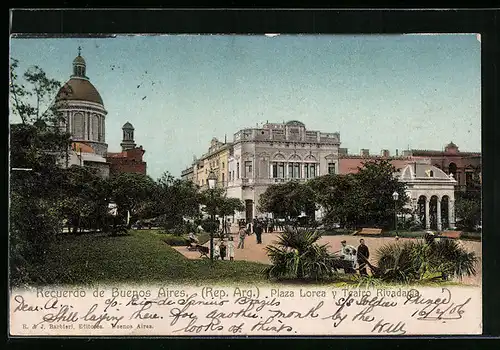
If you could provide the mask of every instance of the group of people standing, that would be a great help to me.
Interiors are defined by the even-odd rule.
[[[361,276],[368,276],[366,267],[369,265],[368,258],[369,260],[369,250],[365,243],[364,239],[360,239],[360,244],[357,249],[351,245],[347,245],[346,239],[340,242],[342,246],[340,251],[341,257],[344,262],[344,269],[345,273],[352,274],[356,273],[356,263]]]
[[[216,260],[220,259],[224,261],[227,256],[231,262],[234,260],[234,251],[235,247],[234,246],[233,237],[229,236],[227,243],[227,246],[223,239],[222,239],[218,242],[215,243],[214,248],[214,259]]]

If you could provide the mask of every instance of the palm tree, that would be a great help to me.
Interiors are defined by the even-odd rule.
[[[451,277],[461,279],[465,276],[471,276],[476,274],[476,263],[480,260],[474,252],[469,252],[461,245],[459,241],[447,239],[442,239],[439,241],[432,241],[428,243],[421,240],[389,244],[381,247],[377,252],[377,261],[376,276],[385,281],[408,283],[419,281],[446,280]]]
[[[313,279],[317,280],[332,277],[336,271],[342,267],[340,257],[328,252],[328,245],[321,245],[317,243],[322,235],[317,231],[313,231],[305,229],[295,229],[287,227],[284,232],[280,234],[274,244],[266,247],[267,253],[271,260],[271,266],[267,267],[263,272],[268,278],[287,279]]]

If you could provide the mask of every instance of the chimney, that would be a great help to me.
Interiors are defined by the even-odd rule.
[[[390,153],[389,150],[385,149],[384,148],[381,152],[381,155],[386,158],[390,157]]]
[[[370,156],[369,155],[369,149],[361,149],[361,156],[366,157]]]

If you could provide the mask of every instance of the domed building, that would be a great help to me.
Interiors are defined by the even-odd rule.
[[[430,160],[415,160],[407,165],[397,173],[395,174],[399,181],[404,182],[407,186],[407,194],[410,199],[407,207],[416,213],[417,218],[423,225],[427,229],[431,229],[440,231],[447,228],[454,228],[455,224],[455,211],[454,206],[456,181],[452,174],[447,174],[439,168],[431,164]]]
[[[72,142],[72,149],[67,160],[67,165],[83,165],[98,168],[103,176],[109,176],[109,165],[104,157],[107,152],[108,146],[105,141],[105,120],[107,113],[101,96],[98,91],[90,81],[87,75],[86,68],[86,63],[84,59],[81,55],[81,49],[79,48],[78,56],[73,61],[73,73],[70,78],[58,92],[55,102],[58,110],[62,112],[64,117],[64,121],[61,126],[71,135]]]

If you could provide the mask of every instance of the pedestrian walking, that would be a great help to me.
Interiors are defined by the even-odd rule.
[[[226,256],[227,249],[226,245],[225,245],[223,240],[221,240],[220,247],[220,256],[221,260],[224,260]]]
[[[359,267],[359,271],[362,276],[368,276],[366,268],[369,256],[369,250],[365,243],[364,239],[360,239],[360,245],[358,246],[357,255],[357,259]]]
[[[229,259],[231,261],[235,260],[234,259],[234,251],[235,247],[234,246],[233,237],[231,236],[230,235],[227,247]]]
[[[263,229],[262,224],[258,221],[256,221],[254,228],[255,233],[256,237],[257,244],[261,244],[262,242],[262,233]]]
[[[247,234],[247,231],[244,226],[240,226],[239,233],[238,231],[239,238],[239,242],[237,248],[238,249],[244,249],[244,241]]]
[[[219,243],[217,242],[214,247],[214,252],[213,257],[214,255],[214,260],[218,260],[220,256],[220,250]]]
[[[246,226],[246,231],[247,235],[251,235],[253,231],[254,227],[252,226],[254,226],[251,221],[249,221]]]

